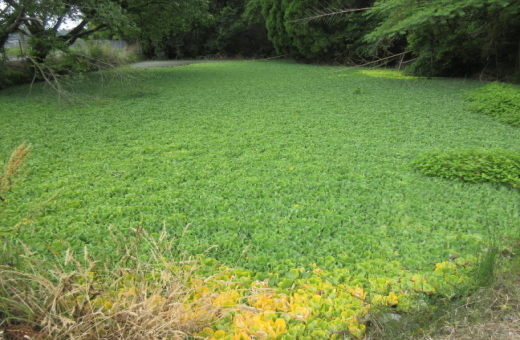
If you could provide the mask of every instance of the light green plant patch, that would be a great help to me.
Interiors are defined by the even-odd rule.
[[[389,69],[372,69],[368,70],[361,70],[357,72],[367,76],[379,78],[392,79],[425,79],[425,77],[420,77],[410,76],[404,75],[402,71],[400,71]]]
[[[205,329],[196,335],[211,339],[289,339],[310,338],[342,339],[347,335],[351,338],[363,338],[369,314],[376,313],[381,308],[390,307],[399,312],[417,311],[426,308],[425,300],[434,295],[446,298],[453,298],[464,288],[472,287],[471,278],[471,266],[475,260],[458,258],[455,262],[438,263],[433,270],[429,272],[404,270],[399,262],[385,263],[385,272],[378,271],[382,264],[375,261],[352,264],[349,268],[335,269],[331,271],[324,270],[315,264],[313,269],[293,268],[287,272],[263,275],[246,270],[230,270],[224,275],[215,276],[210,280],[193,279],[191,283],[198,288],[192,296],[196,299],[203,297],[206,292],[219,292],[212,301],[214,305],[233,311],[214,325]],[[203,277],[207,277],[226,268],[221,266],[212,258],[199,257],[203,266],[196,272]]]
[[[222,67],[223,68],[227,67],[225,64],[230,61],[224,61],[226,60],[221,61],[217,60],[214,62],[207,62],[195,63],[186,65],[186,67],[192,67],[203,68],[207,67],[211,69]]]

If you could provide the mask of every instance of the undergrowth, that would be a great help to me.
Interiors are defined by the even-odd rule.
[[[73,74],[83,72],[88,72],[111,69],[137,61],[140,58],[136,54],[125,49],[115,49],[111,48],[109,43],[101,44],[90,41],[86,41],[78,47],[72,48],[62,56],[55,57],[51,57],[50,61],[56,69],[56,72],[63,74]]]
[[[490,150],[457,150],[435,151],[431,151],[423,154],[411,164],[425,175],[432,176],[436,176],[448,179],[457,179],[474,183],[483,182],[502,183],[516,188],[520,186],[520,154],[512,151],[496,149]]]
[[[467,99],[471,102],[469,106],[471,110],[492,116],[499,121],[516,127],[520,127],[520,86],[516,85],[495,82],[472,91],[467,95]]]
[[[0,89],[26,83],[46,81],[50,87],[62,97],[71,98],[81,96],[82,91],[75,88],[85,74],[102,71],[112,71],[101,76],[101,84],[112,76],[123,82],[132,80],[135,86],[136,82],[133,76],[137,71],[131,72],[127,69],[118,69],[118,67],[137,61],[140,57],[138,49],[112,49],[109,44],[101,44],[90,41],[85,41],[80,45],[50,56],[40,65],[31,64],[30,60],[8,61],[1,61],[0,66]]]
[[[13,58],[18,57],[22,55],[20,48],[12,47],[8,48],[6,48],[4,49],[4,53],[6,58]]]
[[[432,302],[431,307],[420,312],[396,316],[394,311],[388,309],[373,317],[368,328],[366,340],[487,340],[491,339],[502,340],[514,340],[520,338],[520,291],[518,283],[520,279],[520,241],[516,238],[506,240],[509,246],[497,252],[493,248],[485,254],[484,267],[488,265],[491,258],[493,273],[487,272],[486,284],[479,288],[455,299],[439,299]]]
[[[33,73],[27,65],[22,61],[0,61],[0,89],[6,88],[10,86],[18,85],[31,82],[33,77]]]

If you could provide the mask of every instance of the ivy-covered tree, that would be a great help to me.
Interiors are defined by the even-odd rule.
[[[164,41],[173,35],[191,30],[193,22],[202,20],[207,16],[210,0],[123,0],[121,6],[137,29],[127,29],[127,28],[116,30],[124,39],[132,41],[139,41],[145,52],[150,56],[155,56],[160,49]]]
[[[215,52],[233,56],[239,55],[248,56],[265,56],[270,54],[273,49],[272,45],[267,37],[267,31],[265,27],[265,23],[261,14],[261,6],[259,0],[225,0],[215,2],[220,4],[212,14],[214,19],[213,24],[214,30],[211,25],[207,28],[214,32],[208,41],[206,46],[210,47]]]
[[[261,0],[262,6],[262,12],[265,17],[269,38],[273,43],[278,53],[299,59],[314,61],[353,60],[361,51],[362,45],[360,44],[362,37],[374,27],[375,22],[354,9],[371,7],[373,0],[342,0],[335,3],[334,7],[352,9],[352,11],[345,11],[335,16],[335,20],[307,20],[313,17],[313,13],[320,10],[326,12],[335,9],[327,8],[320,0]]]

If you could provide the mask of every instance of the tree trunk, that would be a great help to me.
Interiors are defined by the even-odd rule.
[[[519,41],[518,48],[518,52],[517,61],[516,70],[514,71],[519,72],[520,72],[520,39]]]

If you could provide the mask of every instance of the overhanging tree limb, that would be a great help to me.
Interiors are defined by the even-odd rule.
[[[103,24],[102,24],[92,29],[86,30],[76,34],[76,35],[68,37],[64,40],[67,40],[70,45],[75,43],[77,40],[83,37],[87,36],[91,34],[99,31],[107,27],[107,25]]]
[[[331,12],[322,12],[318,14],[308,17],[290,21],[290,22],[294,23],[299,22],[308,22],[314,20],[320,19],[326,17],[343,14],[373,9],[375,7],[368,7],[364,8],[350,9],[335,10]]]

